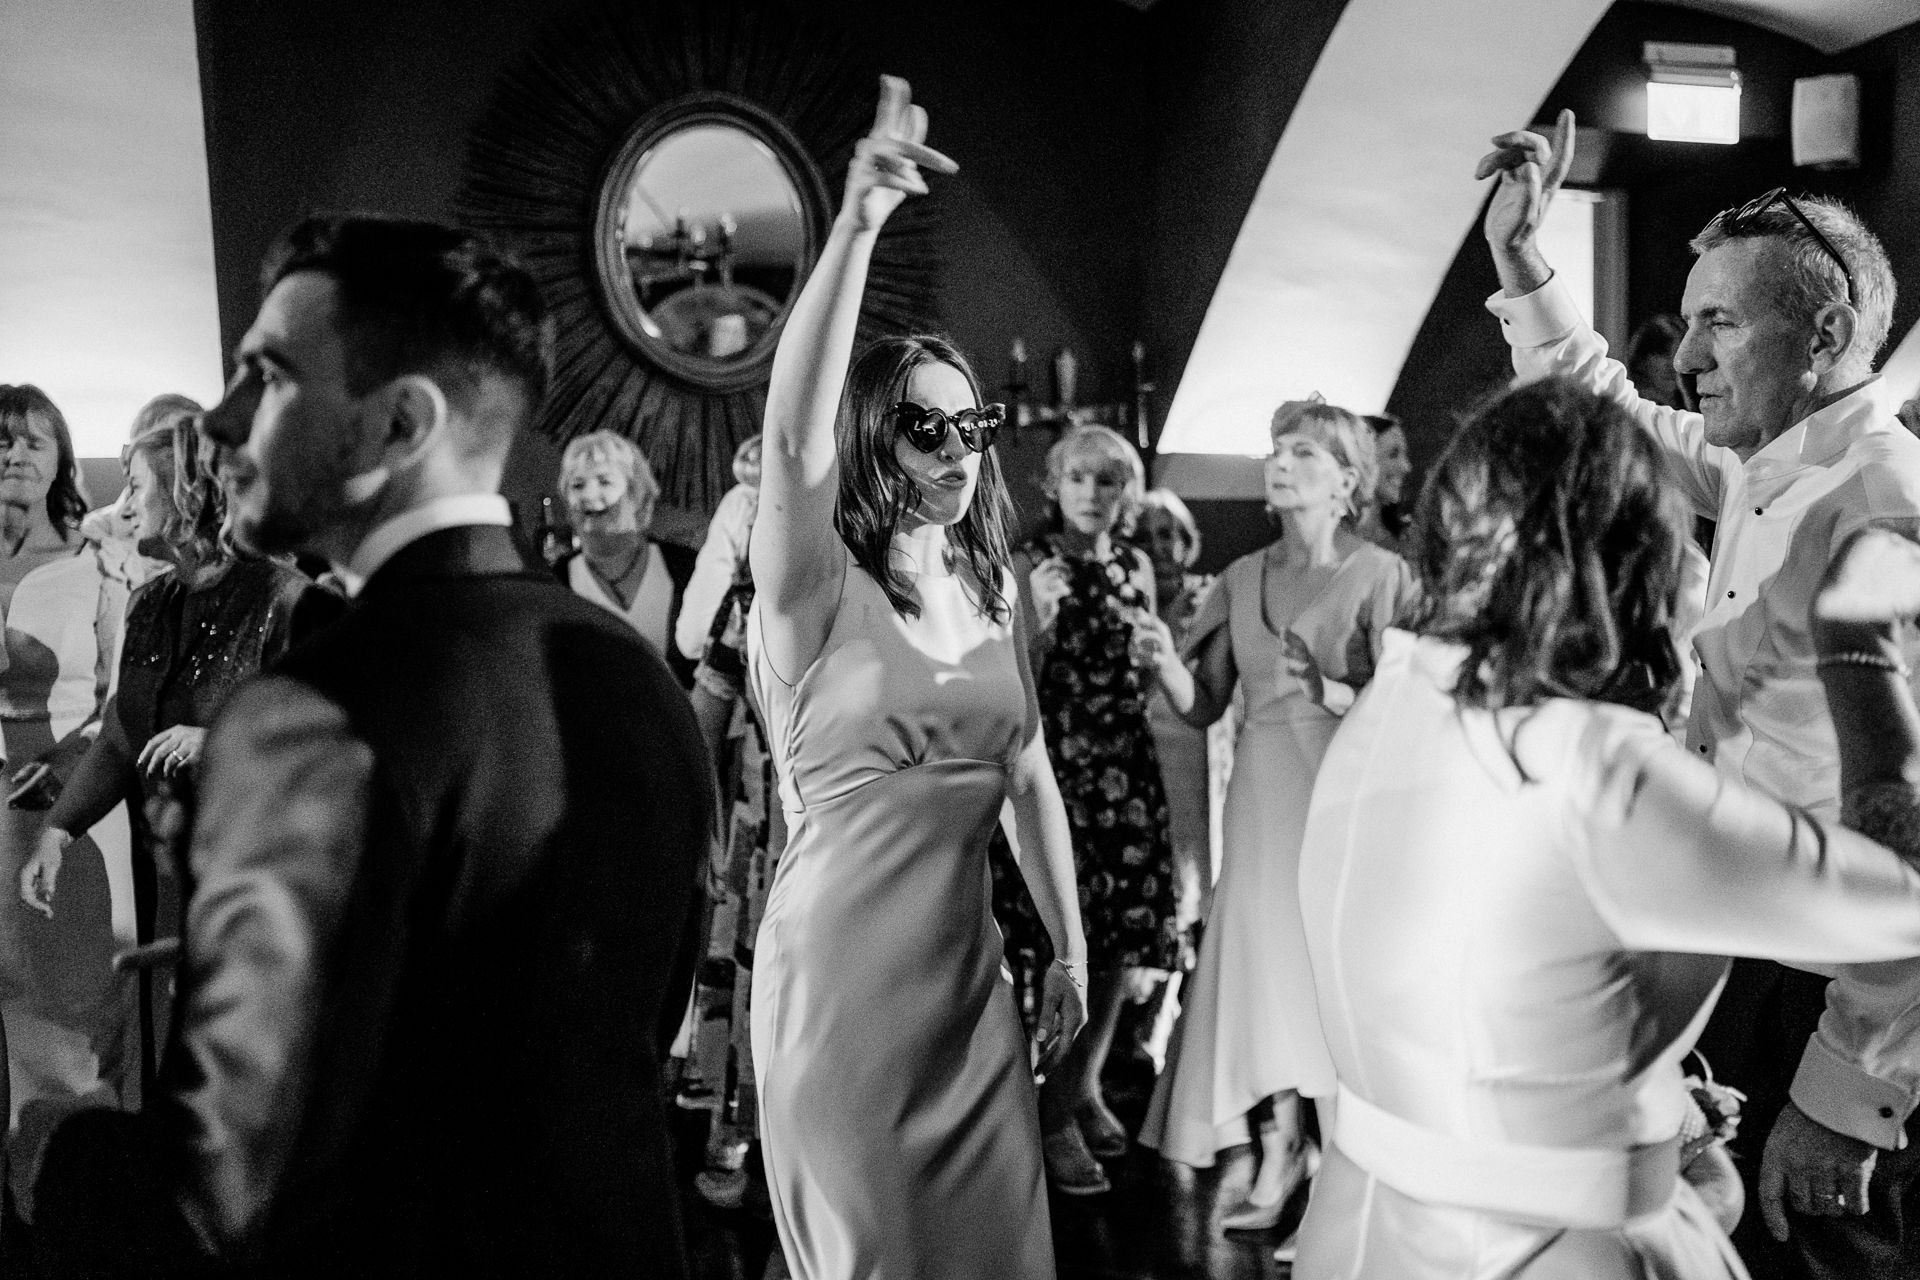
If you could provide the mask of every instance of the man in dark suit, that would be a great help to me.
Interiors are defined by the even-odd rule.
[[[59,1275],[224,1272],[264,1276],[683,1276],[684,1254],[658,1067],[689,990],[699,867],[712,803],[707,762],[688,703],[661,661],[621,623],[529,567],[515,549],[498,485],[511,441],[527,424],[546,384],[548,336],[534,282],[469,234],[430,223],[329,217],[295,225],[267,260],[265,303],[239,349],[236,379],[202,428],[219,449],[235,536],[262,552],[306,552],[331,560],[357,599],[345,617],[235,696],[211,732],[202,767],[177,1031],[162,1070],[162,1093],[142,1115],[84,1112],[56,1128],[38,1165],[36,1230]]]

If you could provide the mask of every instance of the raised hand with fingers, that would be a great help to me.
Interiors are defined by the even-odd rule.
[[[868,136],[858,142],[849,169],[842,217],[852,217],[860,230],[876,231],[907,196],[928,193],[921,167],[946,175],[958,171],[956,162],[925,144],[929,123],[925,108],[912,103],[909,83],[900,77],[882,76],[875,122]]]
[[[1539,287],[1552,274],[1537,250],[1536,239],[1552,200],[1567,177],[1574,156],[1575,116],[1569,109],[1560,112],[1552,140],[1527,130],[1506,133],[1491,139],[1494,150],[1481,158],[1475,170],[1476,181],[1496,176],[1498,181],[1484,220],[1483,232],[1493,251],[1504,289],[1513,297]]]

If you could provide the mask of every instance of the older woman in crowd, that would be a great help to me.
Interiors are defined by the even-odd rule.
[[[125,596],[111,589],[97,556],[78,531],[86,508],[70,433],[61,412],[38,387],[0,385],[0,606],[5,612],[5,670],[0,672],[0,730],[12,770],[43,761],[56,780],[66,777],[88,747],[87,736],[105,694]],[[93,840],[78,840],[69,850],[69,910],[52,920],[9,895],[0,896],[0,1015],[7,1023],[14,1114],[29,1101],[115,1090],[120,1082],[127,1015],[126,987],[112,974],[113,914],[106,859]],[[11,884],[38,844],[46,814],[29,795],[7,809],[0,867]]]
[[[663,655],[669,652],[670,622],[675,604],[675,588],[660,547],[647,537],[660,488],[643,454],[633,442],[613,432],[601,429],[572,440],[563,454],[558,487],[579,540],[579,549],[555,567],[573,591],[622,618]]]
[[[1289,402],[1275,414],[1266,472],[1267,504],[1282,528],[1278,541],[1231,564],[1207,597],[1187,636],[1185,666],[1166,635],[1157,655],[1173,709],[1198,727],[1219,720],[1239,684],[1246,709],[1226,801],[1223,865],[1194,980],[1141,1136],[1168,1157],[1195,1166],[1213,1165],[1218,1151],[1242,1143],[1251,1127],[1261,1149],[1259,1170],[1245,1202],[1222,1219],[1227,1229],[1272,1229],[1292,1194],[1309,1177],[1311,1149],[1301,1128],[1299,1098],[1331,1098],[1336,1083],[1320,1030],[1298,893],[1298,858],[1313,780],[1341,716],[1373,672],[1383,635],[1412,590],[1411,574],[1401,558],[1360,538],[1351,525],[1373,496],[1376,471],[1374,430],[1354,413],[1317,401]]]
[[[61,876],[75,845],[123,799],[134,819],[136,924],[140,943],[177,936],[187,894],[183,869],[160,850],[154,826],[163,803],[194,777],[208,727],[232,690],[345,607],[291,566],[269,559],[238,558],[221,539],[223,508],[217,484],[204,466],[193,426],[197,406],[158,402],[139,421],[127,452],[128,485],[121,504],[135,534],[138,553],[166,567],[134,592],[127,611],[115,689],[98,734],[48,814],[35,852],[18,877],[24,904],[55,921],[73,909],[69,876]],[[165,1037],[166,1009],[142,998],[144,1083],[150,1084],[155,1050]]]
[[[1060,1069],[1049,1076],[1040,1097],[1048,1176],[1061,1191],[1079,1196],[1103,1193],[1111,1186],[1096,1157],[1121,1157],[1130,1146],[1127,1132],[1105,1103],[1101,1077],[1124,1006],[1130,973],[1172,969],[1179,955],[1176,884],[1165,794],[1146,710],[1154,684],[1153,666],[1139,657],[1137,642],[1156,605],[1150,557],[1127,541],[1144,487],[1145,469],[1130,443],[1106,426],[1069,427],[1047,456],[1044,490],[1051,502],[1050,530],[1015,553],[1014,567],[1028,621],[1029,653],[1050,759],[1069,817],[1091,974],[1087,1026]],[[1005,845],[995,850],[996,907],[1014,963],[1036,971],[1045,953],[1046,936]]]
[[[1883,847],[1742,787],[1674,743],[1655,714],[1679,671],[1669,633],[1688,519],[1655,444],[1619,406],[1561,379],[1510,390],[1470,419],[1438,463],[1419,510],[1423,602],[1412,632],[1391,632],[1368,696],[1336,733],[1314,793],[1298,882],[1323,1027],[1339,1083],[1329,1150],[1306,1215],[1295,1272],[1305,1280],[1484,1276],[1723,1280],[1747,1275],[1710,1207],[1679,1171],[1689,1096],[1681,1066],[1719,992],[1731,955],[1818,964],[1883,960],[1920,953],[1920,875]],[[1814,620],[1813,633],[1838,733],[1850,822],[1890,796],[1908,815],[1895,832],[1913,857],[1912,779],[1920,776],[1915,719],[1896,646]],[[1820,1188],[1844,1212],[1865,1210],[1858,1187]],[[1877,706],[1841,705],[1864,682]]]
[[[1172,709],[1164,689],[1156,683],[1147,704],[1147,718],[1152,732],[1168,808],[1168,821],[1178,893],[1177,922],[1183,931],[1206,919],[1211,904],[1214,872],[1210,818],[1209,747],[1211,732],[1190,725]],[[1183,500],[1171,490],[1157,487],[1141,495],[1133,539],[1148,555],[1154,575],[1155,612],[1165,622],[1175,647],[1183,644],[1213,577],[1192,572],[1202,547],[1199,527]]]

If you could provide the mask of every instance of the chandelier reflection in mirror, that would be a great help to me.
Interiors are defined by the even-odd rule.
[[[739,385],[764,377],[781,325],[816,254],[826,201],[814,166],[780,123],[750,104],[707,92],[680,100],[640,121],[606,170],[595,227],[600,291],[616,329],[650,361],[699,385],[716,388]]]

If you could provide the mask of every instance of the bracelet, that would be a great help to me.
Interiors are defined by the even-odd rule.
[[[1863,651],[1846,651],[1820,656],[1816,662],[1816,669],[1837,666],[1858,666],[1882,669],[1906,679],[1910,671],[1904,661],[1878,653]]]
[[[1064,970],[1069,980],[1083,995],[1087,987],[1087,965],[1085,961],[1074,962],[1056,957],[1052,963]]]

